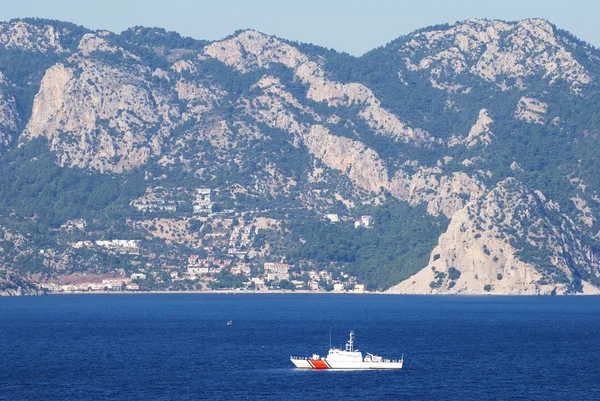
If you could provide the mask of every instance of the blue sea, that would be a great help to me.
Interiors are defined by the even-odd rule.
[[[146,294],[142,295],[73,295],[0,299],[0,400],[13,400],[407,400],[600,400],[600,297],[489,297],[280,294]],[[395,358],[405,355],[405,368],[399,371],[310,371],[294,369],[288,356],[328,352],[331,331],[334,346],[343,346],[350,330],[355,330],[357,346],[361,350]]]

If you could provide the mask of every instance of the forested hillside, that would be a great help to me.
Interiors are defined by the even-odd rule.
[[[93,30],[60,21],[25,19],[0,23],[0,267],[6,288],[90,282],[133,277],[145,289],[199,289],[239,286],[272,286],[329,289],[336,283],[365,284],[368,289],[407,293],[571,294],[600,292],[599,153],[600,51],[541,18],[515,22],[472,20],[421,29],[358,57],[245,29],[216,42],[191,39],[157,28],[135,27],[120,33]],[[289,279],[271,283],[264,263],[285,262],[293,274]]]

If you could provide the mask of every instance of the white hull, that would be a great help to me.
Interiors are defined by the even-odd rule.
[[[387,369],[402,369],[403,361],[393,362],[369,362],[359,361],[355,362],[329,361],[325,358],[323,359],[315,360],[296,358],[290,358],[291,362],[298,368],[305,369],[317,369],[321,370],[326,369],[353,370]]]
[[[298,359],[290,358],[290,359],[294,365],[298,368],[300,368],[313,369],[314,367],[309,363],[308,359]]]
[[[315,353],[311,358],[294,357],[290,357],[291,362],[298,368],[305,369],[316,369],[320,370],[327,369],[350,370],[390,369],[402,369],[403,365],[403,358],[396,360],[385,359],[382,357],[368,353],[363,359],[363,354],[358,350],[354,348],[354,331],[350,333],[350,338],[346,345],[345,350],[333,348],[330,348],[327,357],[321,357]]]

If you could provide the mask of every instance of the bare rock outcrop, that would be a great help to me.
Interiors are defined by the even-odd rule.
[[[383,188],[388,190],[399,199],[407,201],[413,205],[426,203],[429,214],[436,216],[441,214],[450,217],[465,205],[467,201],[481,195],[486,187],[476,178],[464,172],[455,172],[450,175],[444,175],[441,168],[422,168],[417,164],[413,173],[409,175],[409,169],[399,169],[393,177],[389,177],[386,164],[375,151],[359,141],[337,136],[328,128],[318,123],[313,125],[299,122],[299,113],[319,122],[319,116],[312,110],[302,105],[286,90],[278,79],[273,77],[263,77],[255,86],[263,90],[248,99],[243,99],[248,114],[257,120],[275,128],[281,129],[302,138],[310,153],[329,167],[340,171],[347,176],[359,187],[364,190],[378,192]],[[491,122],[484,110],[480,114],[481,138],[473,135],[472,142],[479,140],[485,141],[491,134],[488,126]]]
[[[280,63],[293,70],[296,77],[303,83],[309,86],[307,97],[312,100],[325,103],[330,106],[359,106],[358,114],[376,133],[393,137],[397,140],[419,144],[429,143],[433,140],[427,132],[417,128],[413,129],[389,111],[382,107],[380,102],[369,88],[359,83],[352,83],[344,84],[327,79],[320,65],[294,47],[275,38],[252,30],[247,30],[229,39],[209,45],[205,50],[206,55],[214,58],[243,72],[259,68],[267,68],[274,63]]]
[[[392,293],[405,293],[522,294],[526,295],[543,294],[599,294],[600,290],[589,281],[598,282],[599,259],[592,249],[581,240],[581,234],[570,219],[561,214],[557,206],[538,191],[531,192],[515,179],[509,178],[500,183],[484,197],[473,201],[454,215],[446,232],[440,236],[438,244],[432,252],[428,265],[416,274],[390,289]]]
[[[315,125],[311,129],[304,137],[304,143],[313,155],[319,159],[326,165],[332,168],[343,171],[350,179],[362,188],[375,192],[379,192],[381,187],[386,188],[388,184],[388,179],[387,170],[375,151],[368,148],[360,142],[330,134],[326,127],[319,125]]]
[[[414,173],[409,175],[408,169],[399,169],[393,177],[389,177],[386,164],[373,149],[369,148],[361,142],[344,137],[337,136],[326,127],[320,124],[299,123],[298,113],[318,121],[319,116],[310,109],[301,105],[281,84],[279,80],[273,77],[263,77],[256,86],[263,90],[250,98],[241,101],[246,105],[247,113],[258,121],[263,122],[272,127],[284,130],[301,138],[311,154],[323,162],[326,166],[342,172],[361,189],[377,193],[382,188],[389,190],[398,199],[405,200],[414,205],[426,203],[429,214],[436,216],[441,214],[450,217],[465,205],[467,201],[481,195],[485,188],[477,178],[462,172],[455,172],[450,175],[444,175],[441,168],[422,168],[417,165]],[[481,124],[488,131],[482,137],[490,136],[487,124],[492,121],[485,115]]]
[[[588,227],[592,227],[597,220],[597,219],[589,205],[588,205],[586,200],[578,196],[571,198],[571,200],[578,211],[580,212],[578,220],[583,224]]]
[[[151,73],[146,67],[139,66],[123,67],[109,65],[97,60],[84,58],[74,66],[58,64],[49,69],[42,80],[39,92],[35,98],[31,117],[21,137],[22,141],[40,136],[47,137],[51,150],[57,153],[61,165],[85,167],[101,171],[122,172],[141,165],[153,154],[160,154],[163,138],[168,135],[168,129],[178,117],[178,110],[173,105],[170,95],[157,89],[144,77]]]
[[[466,138],[461,135],[454,135],[445,143],[450,147],[460,145],[464,145],[468,148],[472,148],[479,144],[484,147],[490,144],[492,141],[493,134],[490,127],[494,120],[490,117],[487,109],[481,109],[478,114],[477,120],[471,128]],[[467,162],[464,166],[471,165],[471,163]]]
[[[257,92],[252,96],[241,99],[240,103],[243,104],[247,114],[256,120],[265,123],[274,128],[280,129],[295,135],[301,135],[306,133],[309,129],[308,124],[299,122],[297,114],[300,113],[308,116],[315,121],[320,121],[321,119],[314,111],[304,106],[286,90],[278,78],[271,76],[263,76],[254,86]]]
[[[29,278],[22,276],[12,269],[13,262],[21,256],[30,255],[33,251],[33,245],[29,239],[23,234],[11,230],[0,224],[0,296],[11,296],[38,295],[42,294]]]
[[[407,201],[412,205],[426,203],[428,214],[435,216],[442,214],[450,218],[470,200],[480,197],[485,192],[485,186],[475,177],[463,172],[455,172],[449,175],[443,175],[441,168],[426,168],[418,167],[416,172],[410,176],[405,170],[399,170],[391,180],[389,187],[390,192],[399,199]]]
[[[117,54],[125,58],[129,58],[137,60],[141,59],[137,56],[127,51],[120,47],[110,45],[105,37],[110,35],[110,32],[104,31],[97,33],[88,33],[83,36],[78,46],[78,50],[80,54],[87,57],[88,56],[95,52],[104,52]]]
[[[7,146],[12,140],[12,135],[16,133],[18,124],[20,120],[16,107],[16,102],[13,96],[8,93],[10,83],[0,71],[0,145]]]
[[[30,296],[43,295],[43,291],[38,289],[35,284],[11,272],[4,270],[0,270],[0,297],[5,296]]]
[[[492,140],[492,134],[490,126],[493,122],[486,109],[481,109],[476,122],[471,129],[465,141],[467,147],[469,148],[473,147],[479,143],[485,145],[483,146],[490,144]]]
[[[516,108],[514,113],[516,118],[522,120],[532,123],[543,124],[546,116],[548,104],[537,99],[523,96],[519,101]]]
[[[50,53],[60,53],[65,51],[60,42],[60,33],[51,25],[43,25],[42,27],[22,21],[11,22],[0,24],[0,45],[9,48],[40,52],[45,54]]]
[[[494,82],[501,88],[523,87],[523,82],[519,79],[538,74],[550,78],[551,84],[562,78],[570,83],[573,91],[578,91],[591,82],[590,74],[567,49],[564,44],[557,36],[552,25],[543,19],[530,19],[512,23],[473,19],[456,24],[448,29],[427,31],[414,34],[399,52],[404,57],[407,69],[415,71],[422,70],[428,71],[433,85],[443,90],[456,91],[463,86],[455,80],[458,75],[468,73],[475,75],[489,82]]]
[[[199,120],[205,113],[213,109],[228,93],[221,89],[216,85],[204,85],[198,82],[190,81],[182,78],[175,84],[175,90],[177,93],[178,99],[186,103],[186,110],[182,115],[182,119],[185,120],[192,118]]]

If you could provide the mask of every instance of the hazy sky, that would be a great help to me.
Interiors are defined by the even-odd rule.
[[[400,1],[384,0],[354,0],[336,1],[318,0],[280,1],[268,0],[104,0],[100,1],[68,0],[22,0],[18,1],[4,1],[0,9],[0,20],[5,21],[18,17],[41,17],[69,21],[94,29],[106,29],[117,33],[134,25],[157,26],[176,31],[185,36],[211,40],[219,39],[239,29],[250,28],[289,39],[312,43],[359,55],[416,29],[445,22],[451,23],[470,18],[480,18],[512,20],[534,17],[546,18],[559,27],[567,30],[583,40],[600,48],[600,25],[597,20],[600,13],[600,2],[588,0],[466,0],[460,1],[426,0]]]

